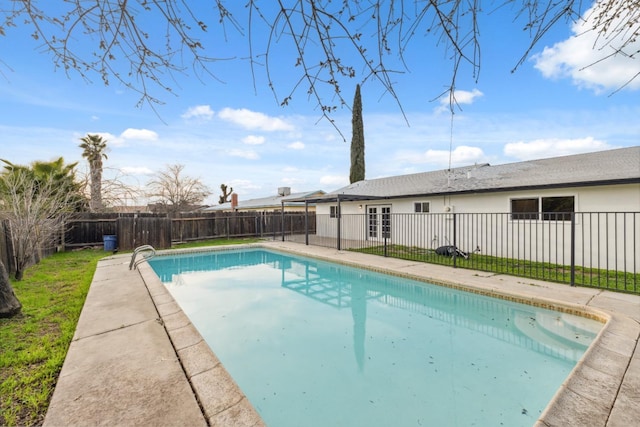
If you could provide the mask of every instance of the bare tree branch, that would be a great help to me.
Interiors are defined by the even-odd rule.
[[[205,198],[211,194],[211,190],[197,178],[193,178],[183,175],[184,165],[177,164],[173,165],[169,165],[163,170],[157,173],[155,177],[147,185],[148,190],[147,195],[151,200],[162,205],[170,213],[177,213],[182,211],[196,208],[203,202]]]
[[[326,0],[252,0],[242,4],[221,0],[194,3],[186,0],[69,0],[62,2],[39,0],[15,0],[8,6],[0,6],[0,35],[8,35],[17,24],[30,26],[34,38],[42,43],[42,50],[52,55],[54,64],[69,73],[73,71],[89,82],[96,74],[106,86],[114,80],[140,95],[138,105],[147,104],[153,107],[162,102],[156,90],[172,94],[175,86],[175,76],[193,71],[198,76],[203,73],[217,79],[213,63],[233,58],[215,56],[216,49],[227,41],[227,28],[248,39],[247,50],[255,88],[258,68],[263,66],[270,87],[278,103],[286,106],[300,90],[317,105],[323,117],[334,123],[330,116],[338,107],[349,106],[342,94],[343,82],[355,79],[355,83],[376,82],[402,107],[395,91],[394,74],[409,71],[406,54],[416,36],[432,36],[451,60],[451,79],[445,92],[454,93],[460,72],[470,69],[472,78],[478,80],[481,68],[480,17],[485,12],[479,0],[431,0],[420,2],[405,0],[354,0],[341,2]],[[640,33],[640,0],[600,0],[586,19],[598,36],[594,49],[604,51],[603,59],[621,55],[637,59],[639,51],[633,49]],[[505,0],[496,7],[512,9],[514,19],[523,19],[532,39],[513,69],[517,69],[526,60],[545,34],[562,22],[571,23],[580,19],[586,8],[580,0]],[[281,61],[291,59],[291,67],[300,71],[292,81],[279,82],[273,70],[273,61]],[[214,24],[222,28],[220,40],[210,30]],[[255,36],[262,27],[269,33],[265,39]]]
[[[59,242],[65,222],[73,213],[73,194],[60,187],[55,179],[35,180],[25,169],[14,169],[0,175],[0,219],[6,219],[9,223],[11,241],[14,252],[15,270],[15,278],[21,281],[24,270],[35,260],[40,258],[39,253],[40,249],[55,247]]]

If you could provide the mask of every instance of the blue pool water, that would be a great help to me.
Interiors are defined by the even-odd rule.
[[[603,325],[589,319],[346,266],[260,249],[251,249],[156,257],[149,263],[269,426],[532,426]]]

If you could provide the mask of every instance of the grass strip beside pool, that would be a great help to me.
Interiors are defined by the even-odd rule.
[[[107,251],[90,249],[55,254],[28,268],[22,281],[12,281],[12,287],[23,306],[21,314],[11,319],[0,319],[0,426],[30,426],[42,424],[60,372],[69,347],[98,262],[102,258],[112,254]],[[260,239],[217,239],[176,245],[180,248],[252,243]]]
[[[106,255],[104,251],[92,250],[57,253],[44,259],[38,264],[28,268],[22,281],[12,281],[13,288],[23,306],[21,314],[11,319],[0,319],[0,425],[36,425],[42,422],[76,327],[98,260]]]
[[[570,283],[571,273],[568,265],[503,258],[473,253],[467,259],[460,257],[455,258],[456,267],[486,271],[553,282]],[[595,268],[575,267],[575,284],[580,286],[593,287],[627,293],[640,294],[640,274]],[[437,255],[434,250],[417,247],[411,247],[399,245],[388,245],[387,247],[381,246],[374,246],[352,250],[352,251],[396,258],[449,266],[455,265],[452,257]]]

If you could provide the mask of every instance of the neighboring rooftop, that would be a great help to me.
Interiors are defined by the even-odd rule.
[[[321,190],[307,191],[291,193],[287,187],[280,187],[277,195],[260,198],[245,200],[238,199],[237,206],[233,207],[231,202],[229,202],[203,209],[204,212],[239,210],[264,210],[277,208],[280,209],[284,205],[285,208],[299,207],[304,208],[305,203],[298,200],[313,197],[320,197],[326,193]]]
[[[450,169],[359,181],[317,198],[312,201],[330,201],[340,195],[351,196],[355,198],[378,198],[421,196],[460,193],[495,192],[523,189],[586,186],[625,183],[640,183],[640,146],[611,150],[498,165],[480,164]]]

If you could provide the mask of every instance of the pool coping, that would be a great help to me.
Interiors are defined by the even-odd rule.
[[[574,299],[567,301],[562,298],[567,292],[580,293],[585,290],[590,294],[605,292],[586,288],[573,288],[566,285],[538,281],[510,276],[444,267],[448,275],[455,272],[455,280],[443,279],[440,274],[434,274],[434,270],[440,270],[436,265],[384,258],[386,265],[381,268],[379,256],[340,251],[286,242],[267,242],[244,245],[236,248],[267,248],[392,274],[494,297],[584,316],[602,321],[604,326],[592,344],[560,387],[535,424],[541,426],[594,426],[629,425],[639,415],[627,412],[633,410],[633,400],[640,388],[640,350],[637,345],[640,335],[640,321],[604,308],[588,305],[594,300],[592,295],[586,304],[577,304]],[[486,282],[485,277],[495,282],[497,278],[536,289],[540,288],[555,294],[555,298],[527,293],[510,291]],[[201,366],[200,358],[206,360],[216,357],[206,344],[203,352],[191,352],[187,355],[184,348],[175,349],[180,357],[187,356],[184,364]],[[160,285],[164,287],[148,265],[141,270],[146,282],[153,283],[154,276]],[[182,250],[186,253],[231,249],[214,247]],[[193,388],[197,396],[204,394],[206,389],[200,390],[200,383],[196,381]],[[242,393],[236,388],[235,395],[242,396],[249,412],[254,411]],[[159,313],[164,313],[166,301],[159,301]],[[217,361],[222,377],[231,377]],[[177,304],[172,300],[171,315],[176,315]],[[206,412],[209,405],[198,397]],[[176,330],[167,329],[173,340]],[[636,302],[640,318],[640,297]],[[189,321],[190,328],[202,339]],[[634,372],[628,372],[634,360]],[[624,382],[629,373],[629,384]],[[614,411],[616,404],[623,406]],[[633,300],[636,296],[626,295]]]
[[[597,289],[577,287],[516,277],[376,256],[290,242],[271,241],[252,244],[163,251],[158,251],[158,255],[249,248],[265,248],[383,272],[491,296],[582,315],[604,321],[604,326],[593,343],[574,368],[536,422],[535,426],[627,426],[640,419],[640,309],[640,296],[616,293]],[[207,424],[213,426],[261,426],[265,425],[256,411],[148,264],[143,261],[137,271],[118,279],[128,282],[135,280],[143,282],[160,321]],[[65,397],[65,390],[57,390],[69,386],[58,383],[44,425],[55,425],[57,421],[69,421],[61,406],[73,401]],[[122,259],[123,255],[111,257],[113,266],[106,265],[101,272],[102,277],[115,273],[116,258]],[[68,370],[68,359],[74,359],[69,353],[60,377]],[[109,410],[90,409],[105,416],[109,416]],[[79,338],[75,336],[70,353]],[[86,303],[81,318],[89,308]],[[109,424],[109,420],[101,419],[101,423]],[[64,396],[56,400],[56,394]],[[84,419],[89,426],[93,423]]]
[[[635,362],[634,374],[630,373],[630,382],[640,379],[640,358],[638,346],[640,335],[640,321],[610,310],[563,300],[561,296],[572,289],[583,290],[589,288],[572,288],[568,286],[502,275],[446,267],[449,273],[453,270],[459,273],[472,272],[472,277],[508,280],[522,283],[526,280],[528,286],[554,290],[560,285],[563,292],[553,298],[513,292],[493,286],[480,285],[479,281],[462,280],[458,273],[456,280],[445,280],[432,272],[437,265],[385,259],[386,267],[380,267],[380,257],[308,246],[290,242],[265,242],[237,247],[259,247],[278,250],[405,277],[429,282],[448,287],[592,318],[603,322],[604,326],[585,354],[578,362],[537,421],[538,426],[585,426],[630,425],[631,420],[638,419],[635,415],[626,413],[627,406],[632,409],[632,401],[619,403],[626,408],[614,412],[615,405],[620,398],[632,398],[640,389],[640,384],[626,384],[629,396],[620,393],[625,385],[624,380],[633,358]],[[186,352],[184,348],[175,348],[186,366],[214,365],[211,359],[216,357],[206,346],[205,352]],[[148,266],[140,270],[146,282],[153,283],[153,277],[147,278],[149,273],[157,278]],[[187,253],[228,249],[230,248],[183,249]],[[156,302],[161,314],[165,311],[166,300]],[[204,391],[199,390],[200,385],[197,380],[193,388],[199,397]],[[173,341],[177,331],[169,326],[168,331]],[[172,318],[167,318],[164,324],[171,326]],[[196,331],[190,331],[191,335],[201,338]],[[424,266],[433,274],[424,274]],[[173,305],[170,316],[176,316]],[[201,402],[206,411],[209,404]],[[236,391],[244,400],[248,404],[241,392]],[[176,337],[176,341],[182,344],[181,338]],[[636,303],[640,309],[640,297]],[[407,268],[408,264],[418,268]],[[206,362],[198,362],[199,357]],[[221,375],[228,376],[225,370]],[[195,329],[189,322],[189,328]]]

